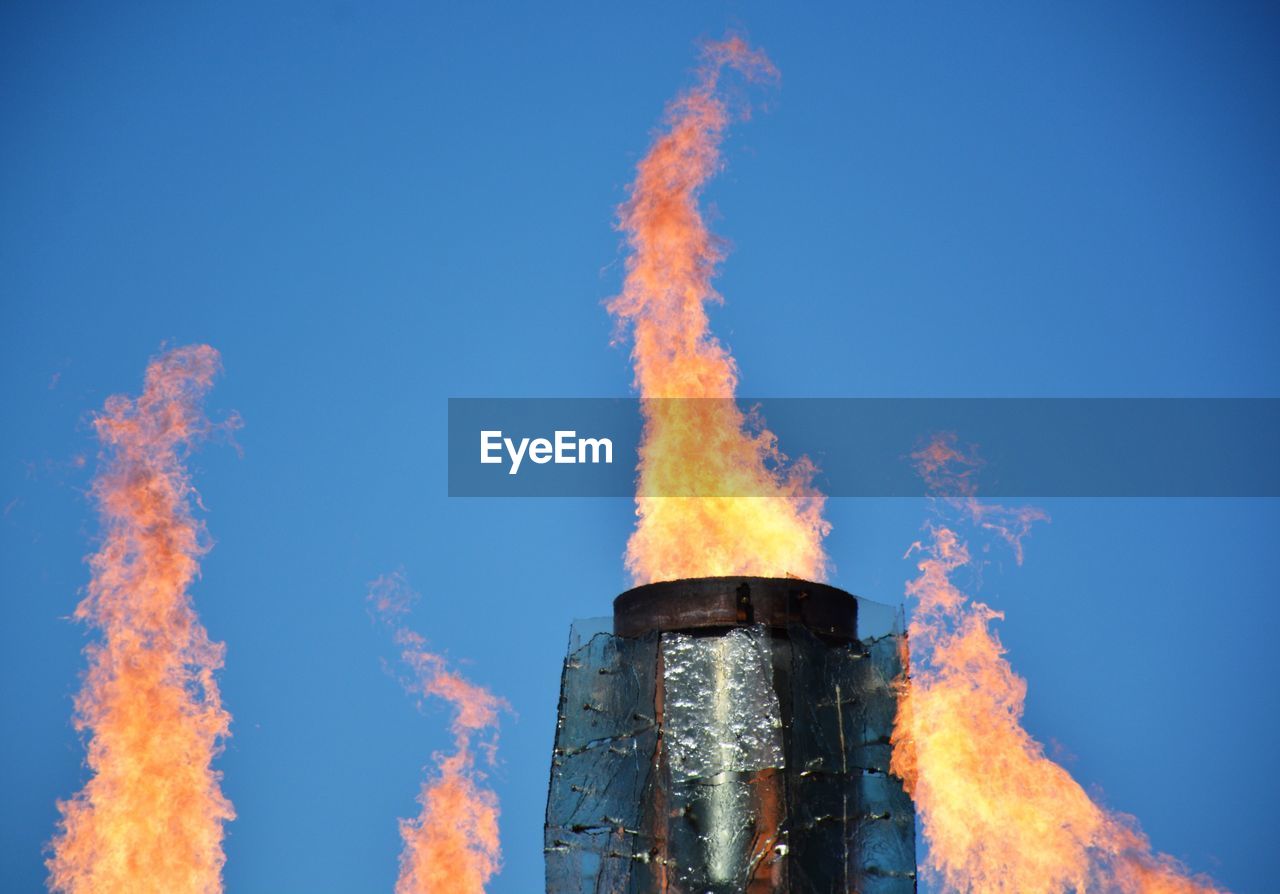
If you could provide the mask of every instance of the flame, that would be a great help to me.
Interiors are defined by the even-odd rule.
[[[928,542],[913,544],[920,574],[906,588],[916,607],[908,629],[914,665],[901,690],[891,769],[904,780],[916,803],[928,848],[928,869],[947,890],[988,894],[1061,894],[1068,891],[1104,891],[1125,894],[1206,894],[1220,890],[1205,878],[1191,876],[1174,858],[1154,853],[1133,818],[1107,811],[1093,801],[1070,775],[1046,756],[1044,749],[1021,725],[1027,686],[1011,667],[992,623],[1004,615],[967,596],[952,579],[955,573],[972,562],[968,546],[952,527],[930,525]],[[966,520],[1007,540],[1021,562],[1021,540],[1034,522],[1048,519],[1042,511],[978,503],[971,477],[977,458],[956,447],[954,437],[943,437],[913,455],[920,471],[936,491],[956,495],[943,499]]]
[[[775,80],[779,73],[767,57],[736,36],[705,46],[697,83],[667,107],[666,128],[640,163],[626,203],[619,210],[621,228],[631,250],[622,292],[607,304],[619,325],[632,329],[636,388],[643,400],[644,419],[636,502],[637,526],[628,543],[626,565],[637,583],[697,576],[746,574],[824,579],[828,562],[821,542],[830,529],[822,514],[824,499],[811,484],[815,467],[805,459],[789,464],[758,416],[741,412],[733,399],[739,376],[734,359],[710,331],[706,303],[721,300],[710,283],[724,248],[710,233],[698,209],[699,191],[720,166],[719,146],[731,114],[718,89],[720,75],[727,66],[751,80]],[[662,398],[716,398],[712,400],[666,400]]]
[[[185,451],[212,427],[201,411],[201,401],[219,368],[219,354],[210,346],[198,345],[171,350],[148,364],[143,393],[137,400],[121,395],[110,397],[93,422],[103,449],[103,465],[91,488],[105,530],[101,548],[89,559],[93,575],[86,595],[74,615],[101,631],[101,639],[85,648],[89,666],[75,704],[77,730],[88,732],[87,763],[93,775],[78,794],[57,804],[62,816],[47,864],[50,890],[73,894],[204,894],[221,891],[223,825],[235,815],[220,789],[220,774],[211,766],[229,732],[230,714],[223,708],[214,674],[223,665],[223,644],[212,642],[197,617],[187,591],[206,547],[204,525],[190,513],[195,493],[183,462]]]
[[[454,752],[434,755],[439,775],[423,782],[418,799],[422,809],[416,818],[399,820],[403,846],[395,894],[483,894],[487,882],[500,868],[499,808],[495,792],[481,786],[485,775],[476,769],[472,746],[474,737],[485,730],[495,730],[494,735],[478,745],[490,765],[496,761],[496,730],[499,712],[508,707],[503,700],[448,669],[443,658],[426,650],[424,637],[398,622],[417,598],[402,572],[394,572],[371,582],[368,600],[374,614],[390,627],[394,641],[401,647],[401,659],[414,675],[405,685],[413,692],[446,700],[455,712],[450,728],[454,737]]]

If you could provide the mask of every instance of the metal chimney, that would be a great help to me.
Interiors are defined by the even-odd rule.
[[[727,894],[732,891],[759,894],[903,894],[915,891],[914,809],[899,780],[889,775],[890,738],[896,703],[892,682],[901,672],[901,627],[893,610],[863,602],[880,619],[859,619],[859,599],[834,587],[793,579],[730,577],[663,582],[634,588],[615,599],[612,624],[576,624],[564,668],[545,826],[547,894]]]

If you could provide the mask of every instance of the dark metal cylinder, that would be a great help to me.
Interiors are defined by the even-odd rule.
[[[899,634],[891,631],[860,639],[858,599],[841,589],[804,580],[740,576],[678,580],[635,587],[615,598],[612,633],[575,627],[564,669],[546,824],[547,890],[553,894],[594,894],[605,890],[627,894],[907,894],[915,890],[914,811],[898,780],[889,775],[890,737],[896,705],[893,684],[902,671]]]
[[[643,585],[624,592],[614,600],[614,631],[616,635],[634,637],[654,631],[693,631],[761,624],[778,631],[797,625],[825,638],[849,642],[857,638],[857,600],[850,594],[832,586],[798,579],[736,576],[686,579]]]
[[[799,627],[831,641],[853,642],[857,634],[857,601],[851,594],[827,585],[796,579],[752,577],[715,577],[659,582],[628,590],[614,600],[614,634],[630,638],[662,633],[655,699],[660,738],[657,768],[679,810],[663,797],[645,806],[641,827],[657,845],[656,862],[669,868],[677,890],[713,894],[772,894],[791,890],[787,879],[789,836],[783,831],[787,812],[785,775],[787,740],[793,713],[790,672],[793,657],[788,629]]]

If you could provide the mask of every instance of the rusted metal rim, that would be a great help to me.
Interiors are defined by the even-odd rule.
[[[682,579],[643,585],[620,594],[614,601],[614,633],[621,636],[636,637],[654,631],[691,631],[761,624],[782,629],[796,624],[822,636],[852,642],[857,636],[857,601],[850,593],[831,586],[799,579],[736,576]]]

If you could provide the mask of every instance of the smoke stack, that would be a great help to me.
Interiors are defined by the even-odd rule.
[[[643,585],[616,597],[612,621],[576,623],[565,662],[546,818],[547,891],[551,894],[608,892],[692,894],[849,894],[901,894],[915,891],[914,809],[899,780],[888,774],[896,698],[891,682],[901,673],[901,625],[898,613],[827,585],[794,579],[716,576]]]

